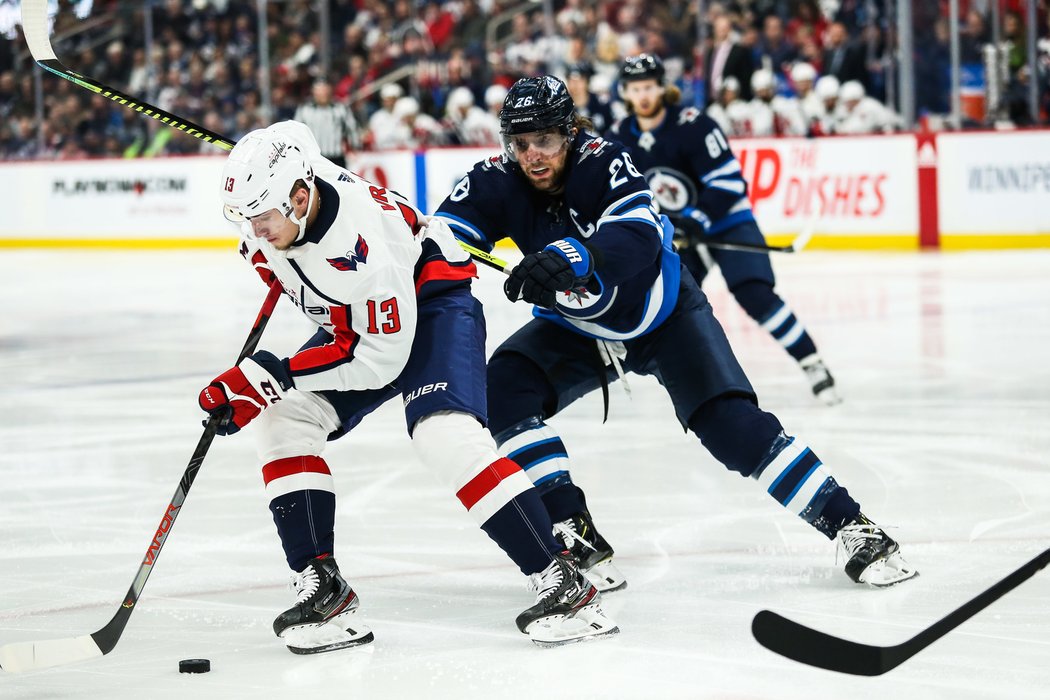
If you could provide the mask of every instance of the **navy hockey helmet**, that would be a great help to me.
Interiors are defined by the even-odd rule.
[[[557,78],[552,76],[521,78],[511,87],[506,96],[499,116],[501,135],[514,135],[534,132],[555,128],[562,130],[567,135],[572,134],[575,115],[574,103],[565,84]]]
[[[656,80],[658,84],[663,85],[665,73],[665,68],[660,58],[652,54],[643,53],[636,56],[628,57],[621,68],[620,75],[621,84],[628,82],[642,80]]]

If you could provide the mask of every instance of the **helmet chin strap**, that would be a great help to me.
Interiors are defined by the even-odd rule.
[[[308,184],[308,207],[301,220],[295,216],[294,209],[288,214],[287,218],[293,223],[297,225],[299,229],[299,233],[296,237],[296,242],[300,241],[305,235],[307,223],[309,220],[312,209],[314,198],[314,194],[316,191],[316,187],[313,177]]]

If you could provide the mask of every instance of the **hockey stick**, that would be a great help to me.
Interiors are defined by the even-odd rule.
[[[21,10],[23,29],[31,55],[39,66],[55,75],[121,104],[203,141],[214,144],[226,150],[231,150],[234,144],[224,137],[203,127],[109,87],[93,78],[71,71],[59,61],[51,45],[48,33],[47,0],[23,0]]]
[[[105,655],[115,647],[132,613],[155,563],[210,447],[221,419],[221,415],[214,415],[209,420],[184,472],[177,488],[147,549],[143,560],[121,606],[107,625],[92,634],[70,638],[8,644],[0,647],[0,669],[10,672],[22,672],[80,661]],[[270,289],[252,328],[238,357],[237,364],[254,352],[282,291],[280,284],[274,284]]]
[[[93,78],[70,70],[58,60],[51,44],[48,32],[47,0],[23,0],[21,9],[23,29],[30,52],[37,64],[50,73],[103,96],[185,133],[229,151],[236,145],[228,138],[136,98],[109,87]],[[504,261],[468,244],[460,242],[461,246],[477,261],[501,271],[507,272],[510,266]]]
[[[952,630],[1031,577],[1050,563],[1050,549],[1048,549],[998,583],[908,640],[898,645],[883,647],[864,644],[843,639],[812,629],[767,610],[758,611],[752,622],[752,634],[761,645],[783,656],[805,664],[843,673],[868,676],[880,675],[895,668]]]
[[[757,253],[798,253],[808,244],[815,232],[817,220],[811,220],[789,245],[783,246],[771,246],[763,244],[724,242],[715,240],[709,241],[705,240],[698,245],[721,249]]]

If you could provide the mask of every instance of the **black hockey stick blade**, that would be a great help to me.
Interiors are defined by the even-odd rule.
[[[134,579],[120,607],[109,623],[96,632],[79,637],[15,643],[0,646],[0,669],[10,672],[22,672],[82,661],[108,654],[116,645],[134,609],[200,468],[214,438],[222,416],[216,415],[210,418],[185,470],[177,488],[148,547]],[[237,359],[237,365],[254,352],[282,291],[280,284],[272,284],[253,326]]]
[[[881,675],[897,667],[1031,577],[1050,563],[1050,548],[1002,580],[926,629],[901,644],[884,647],[864,644],[847,640],[812,629],[768,610],[758,612],[752,622],[752,635],[763,646],[776,653],[804,664],[847,674],[870,676]]]

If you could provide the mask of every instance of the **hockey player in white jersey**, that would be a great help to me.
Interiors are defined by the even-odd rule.
[[[807,132],[807,126],[798,100],[776,94],[776,82],[773,73],[767,69],[758,69],[751,76],[751,86],[754,97],[749,104],[751,112],[752,135],[756,137],[781,136],[804,136]]]
[[[819,77],[814,86],[813,93],[814,99],[808,100],[803,104],[809,121],[810,133],[815,136],[836,134],[836,111],[840,82],[835,76],[826,75]]]
[[[469,88],[461,86],[450,91],[446,101],[446,122],[455,144],[465,146],[498,146],[500,142],[499,125],[498,118],[475,104],[475,97]]]
[[[305,124],[284,122],[245,135],[231,152],[224,169],[221,192],[227,218],[243,222],[240,251],[267,284],[279,284],[290,301],[318,327],[316,334],[289,358],[261,351],[220,375],[199,394],[201,409],[225,416],[217,433],[228,436],[257,419],[255,434],[270,507],[298,595],[294,605],[275,619],[274,630],[294,653],[317,653],[371,642],[373,634],[356,619],[358,596],[341,575],[334,556],[335,487],[331,471],[322,454],[326,441],[342,436],[388,399],[401,395],[411,441],[422,463],[449,484],[468,512],[529,578],[538,599],[516,619],[519,629],[540,645],[553,645],[619,631],[600,609],[600,595],[579,570],[570,552],[553,538],[551,522],[535,488],[516,462],[500,456],[486,427],[485,328],[481,307],[469,289],[477,270],[444,223],[426,219],[397,194],[363,180],[323,158]]]
[[[846,81],[839,90],[836,114],[836,132],[842,134],[858,134],[891,133],[899,126],[900,120],[893,111],[875,99],[867,96],[864,86],[859,81]]]

